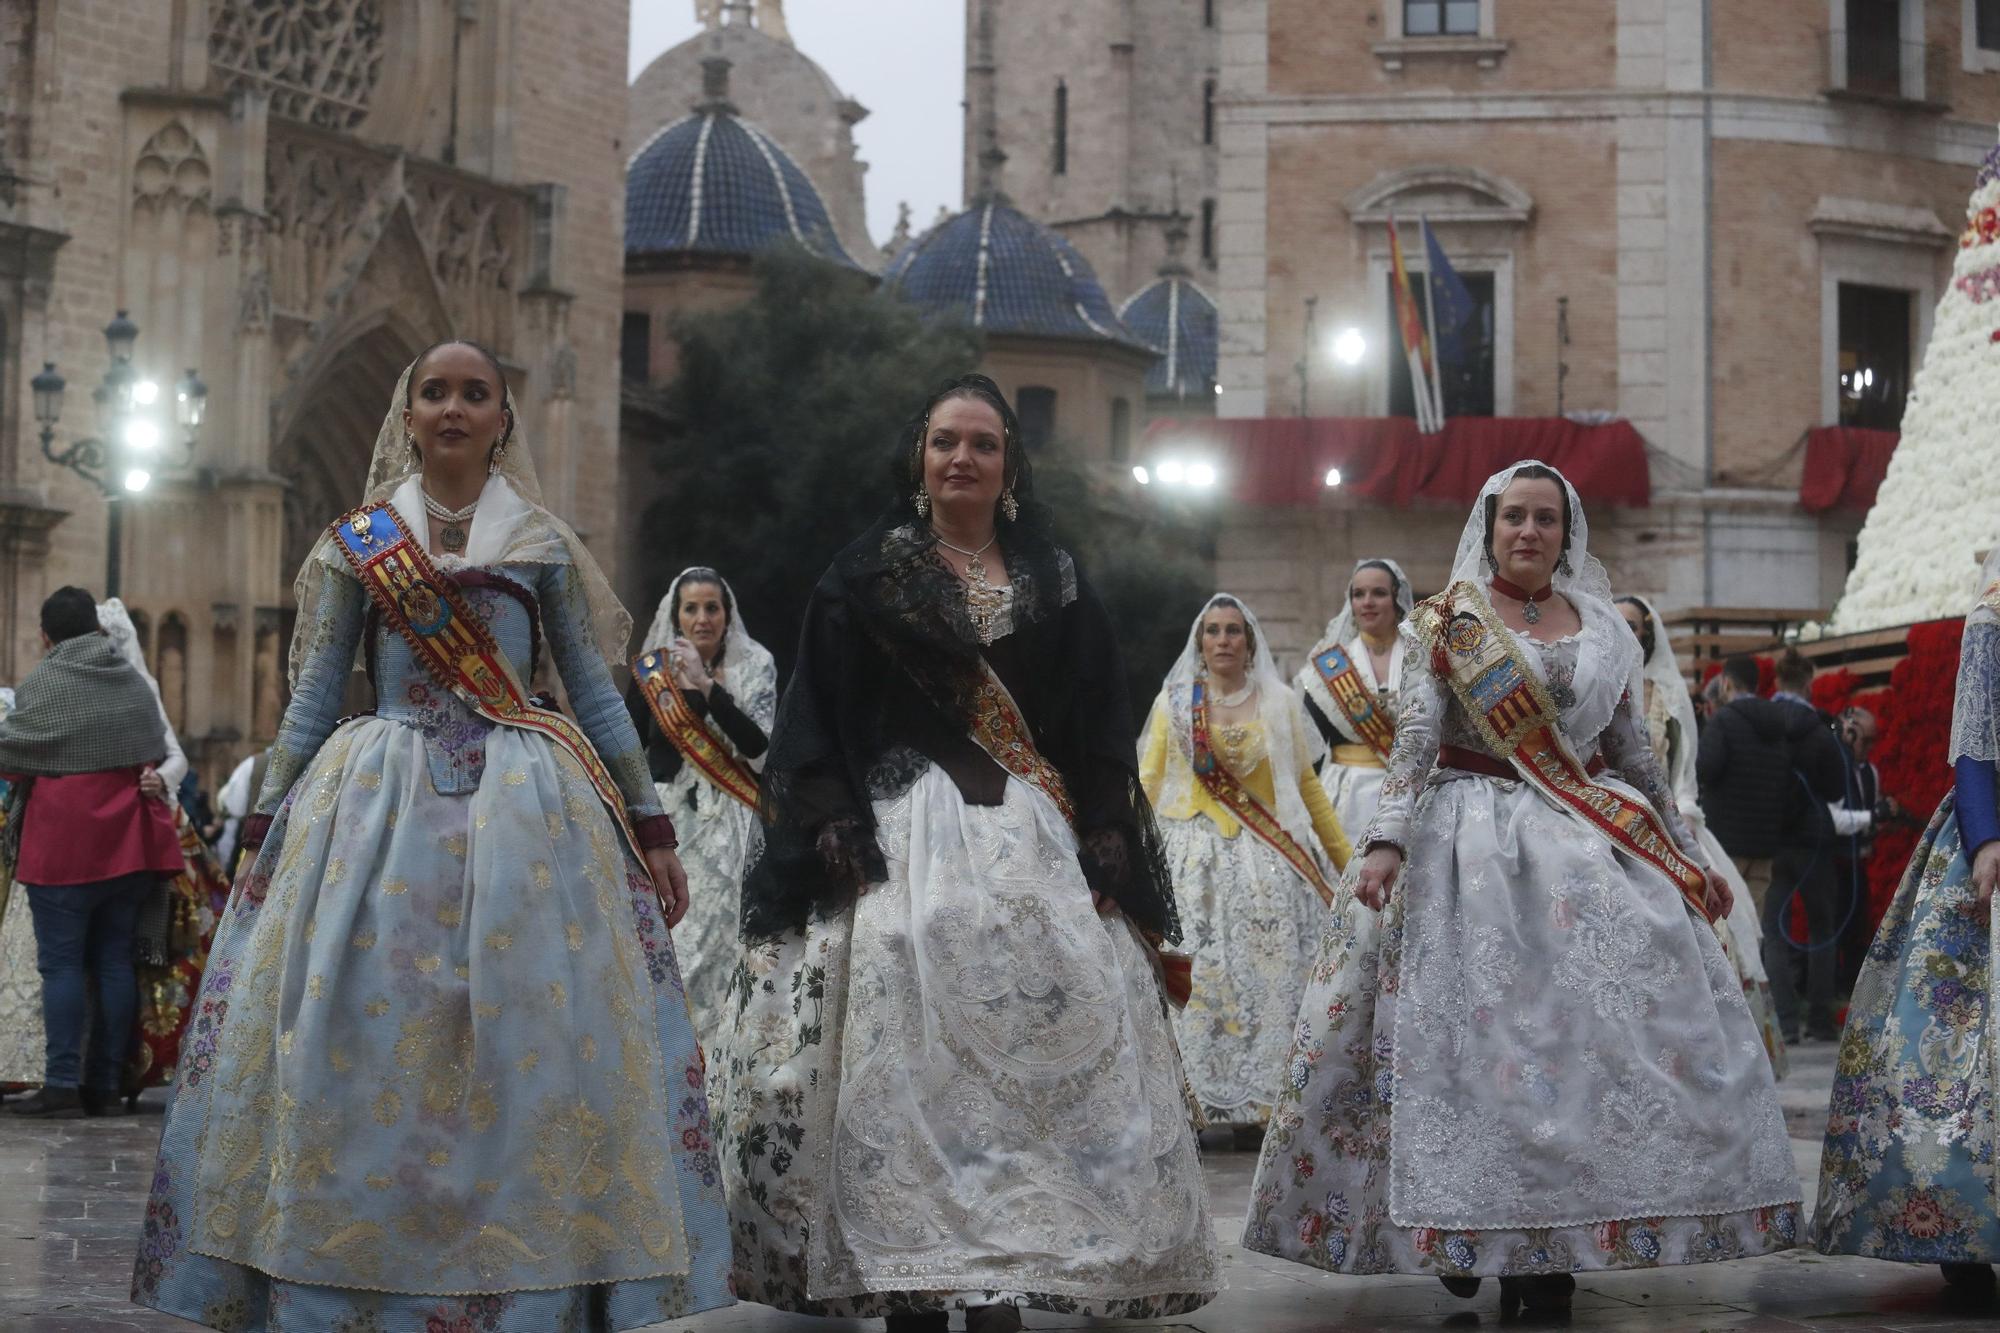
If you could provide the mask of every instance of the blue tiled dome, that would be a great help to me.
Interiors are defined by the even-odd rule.
[[[1150,350],[1121,320],[1087,261],[1064,238],[1001,201],[990,198],[942,222],[908,244],[892,260],[885,277],[895,291],[927,312],[955,317],[989,333],[1101,341]]]
[[[632,157],[627,174],[625,249],[628,257],[689,252],[747,256],[774,242],[791,240],[834,262],[859,267],[840,245],[821,196],[808,177],[776,141],[724,108],[710,107],[661,129]]]
[[[1217,307],[1209,296],[1185,275],[1170,273],[1130,297],[1120,312],[1128,327],[1161,355],[1147,373],[1146,388],[1149,395],[1195,396],[1212,394],[1217,372],[1219,335]]]

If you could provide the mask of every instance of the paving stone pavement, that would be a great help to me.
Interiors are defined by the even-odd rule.
[[[70,1333],[77,1330],[189,1330],[189,1324],[130,1306],[126,1301],[132,1253],[165,1101],[150,1093],[138,1116],[95,1121],[25,1122],[0,1114],[0,1333]],[[1570,1323],[1574,1328],[1645,1330],[1649,1333],[1710,1329],[1778,1333],[1801,1329],[1874,1330],[2000,1329],[2000,1310],[1952,1308],[1936,1270],[1796,1252],[1737,1263],[1589,1276],[1581,1282]],[[1340,1278],[1242,1250],[1237,1244],[1255,1162],[1250,1154],[1223,1152],[1205,1158],[1230,1289],[1209,1306],[1174,1323],[1116,1324],[1028,1312],[1030,1329],[1144,1327],[1160,1333],[1317,1333],[1321,1330],[1469,1330],[1500,1325],[1492,1283],[1475,1302],[1453,1300],[1433,1278]],[[1819,1043],[1793,1052],[1792,1076],[1781,1085],[1802,1182],[1810,1206],[1834,1048]],[[687,1333],[877,1333],[877,1321],[820,1321],[743,1305],[659,1327]]]

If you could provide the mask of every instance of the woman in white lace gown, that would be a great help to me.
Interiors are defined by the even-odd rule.
[[[1149,1318],[1198,1308],[1220,1288],[1219,1260],[1159,975],[1155,941],[1178,933],[1157,830],[1137,779],[1134,730],[1109,616],[1033,506],[1016,417],[992,380],[968,375],[933,394],[906,439],[911,492],[835,559],[814,590],[764,772],[766,848],[744,883],[745,966],[729,1026],[722,1156],[734,1227],[737,1295],[803,1314],[887,1318],[894,1333],[940,1333],[960,1305],[972,1333],[1019,1329],[1019,1306],[1117,1318]]]
[[[648,763],[662,806],[680,829],[679,853],[689,881],[689,909],[672,934],[692,1014],[704,1049],[715,1057],[733,973],[740,957],[739,922],[741,879],[761,843],[754,782],[745,782],[761,769],[776,711],[776,669],[771,653],[748,633],[732,589],[715,569],[694,566],[675,576],[640,646],[666,661],[688,709],[682,725],[701,728],[702,762],[696,762],[682,749],[688,742],[664,731],[636,682],[627,695],[628,708],[648,753]]]
[[[1278,671],[1254,613],[1236,597],[1218,593],[1206,603],[1151,710],[1140,748],[1140,777],[1159,821],[1193,966],[1192,995],[1175,1022],[1190,1083],[1210,1125],[1254,1132],[1266,1122],[1277,1097],[1299,1000],[1331,895],[1331,880],[1347,863],[1350,845],[1312,766],[1321,748],[1297,696]]]
[[[1775,1078],[1783,1079],[1788,1067],[1785,1045],[1772,1000],[1769,979],[1761,957],[1761,933],[1755,902],[1728,854],[1710,832],[1699,803],[1695,765],[1697,726],[1692,699],[1659,615],[1648,599],[1631,594],[1617,598],[1618,609],[1644,650],[1644,715],[1649,741],[1670,784],[1676,806],[1704,852],[1709,866],[1729,883],[1732,899],[1731,913],[1717,931],[1741,982],[1747,1006],[1771,1061]]]
[[[1318,776],[1344,829],[1352,833],[1366,827],[1374,816],[1394,739],[1396,701],[1407,652],[1398,628],[1413,607],[1413,587],[1397,562],[1380,556],[1359,561],[1351,573],[1343,606],[1294,678],[1308,713],[1330,750]]]
[[[1732,1259],[1791,1247],[1798,1236],[1800,1190],[1772,1075],[1734,973],[1707,920],[1728,912],[1728,892],[1680,818],[1631,700],[1642,696],[1639,648],[1614,609],[1576,494],[1552,468],[1526,462],[1490,478],[1468,520],[1447,591],[1421,604],[1403,629],[1408,651],[1394,752],[1376,820],[1358,839],[1364,853],[1329,921],[1300,1013],[1287,1090],[1263,1147],[1245,1237],[1248,1248],[1339,1273],[1434,1273],[1457,1295],[1472,1296],[1484,1275],[1500,1277],[1502,1309],[1567,1310],[1576,1272]]]

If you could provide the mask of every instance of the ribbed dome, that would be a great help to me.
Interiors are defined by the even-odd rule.
[[[1150,350],[1121,320],[1087,261],[1061,236],[997,199],[988,199],[944,221],[910,243],[893,259],[884,277],[901,296],[928,312],[957,317],[987,332],[1108,342]]]
[[[859,268],[837,239],[824,202],[807,175],[773,139],[724,108],[710,107],[663,128],[632,157],[627,173],[626,252],[628,257],[689,252],[747,256],[777,241],[794,240],[828,260]]]
[[[1211,298],[1182,273],[1163,276],[1128,299],[1120,312],[1128,327],[1162,356],[1147,372],[1146,388],[1149,395],[1210,396],[1216,381],[1219,337],[1217,308]]]

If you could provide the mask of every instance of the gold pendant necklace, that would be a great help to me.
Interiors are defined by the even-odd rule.
[[[967,550],[945,540],[933,530],[933,535],[939,544],[967,558],[967,566],[962,578],[968,616],[981,645],[990,645],[998,636],[999,625],[1005,602],[1005,592],[989,583],[982,555],[997,539],[997,534],[977,550]]]
[[[466,525],[473,517],[479,503],[477,499],[462,509],[451,510],[433,498],[425,490],[423,500],[427,513],[442,524],[438,534],[439,545],[447,554],[460,555],[466,550],[468,537]]]

